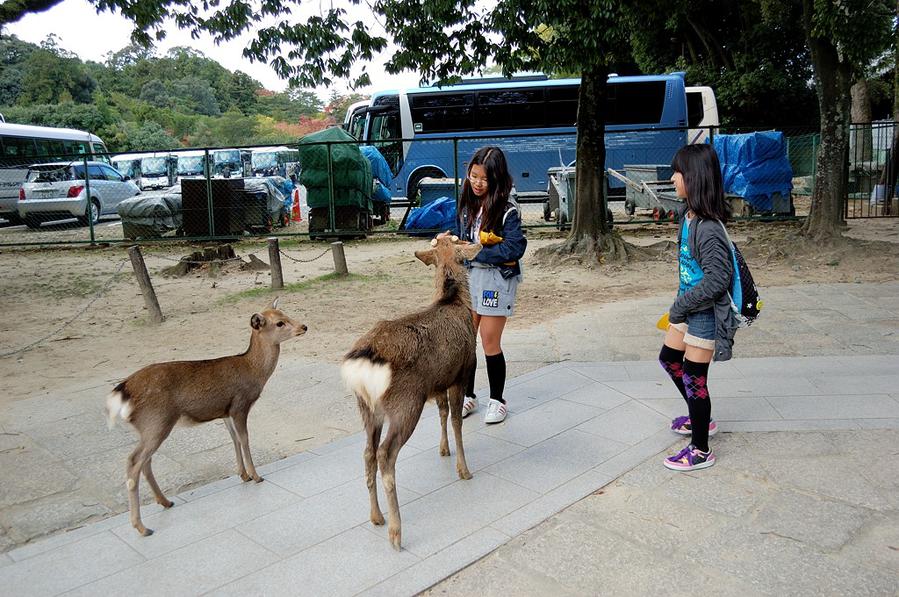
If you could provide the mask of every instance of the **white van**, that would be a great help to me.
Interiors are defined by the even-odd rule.
[[[685,87],[687,101],[688,117],[688,144],[706,143],[712,135],[716,134],[720,125],[717,105],[714,93],[711,87],[703,86]]]

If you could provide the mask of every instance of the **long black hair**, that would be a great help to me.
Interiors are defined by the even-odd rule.
[[[501,149],[492,146],[488,146],[476,150],[469,163],[466,177],[463,184],[460,200],[461,209],[467,212],[470,218],[476,216],[483,204],[484,212],[481,229],[496,232],[502,228],[502,220],[513,183],[507,164],[506,159]],[[469,176],[473,165],[482,165],[486,172],[488,183],[488,193],[482,204],[482,200],[472,192]]]
[[[671,165],[675,172],[682,174],[686,193],[686,203],[688,208],[699,217],[703,219],[716,219],[726,223],[729,216],[729,209],[724,196],[723,183],[719,159],[713,147],[708,144],[693,144],[682,147],[674,156]]]

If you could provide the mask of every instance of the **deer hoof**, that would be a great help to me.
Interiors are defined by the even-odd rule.
[[[470,480],[472,477],[472,475],[467,469],[465,470],[458,471],[459,478],[463,480]]]
[[[242,481],[245,482],[249,481],[252,478],[245,472],[241,472],[239,475]]]
[[[171,501],[167,499],[163,498],[162,500],[157,499],[157,503],[158,503],[167,509],[173,507],[174,503]]]
[[[450,451],[448,447],[445,447],[441,446],[439,450],[439,452],[440,456],[445,457],[450,456]]]
[[[381,512],[373,512],[370,519],[373,524],[377,526],[381,526],[385,524],[385,520]]]
[[[392,546],[395,550],[400,551],[401,549],[401,533],[400,529],[390,529],[389,532],[389,539]]]
[[[264,481],[264,480],[261,476],[257,475],[256,475],[251,478],[257,483],[260,483]]]
[[[135,526],[136,529],[140,535],[146,537],[151,535],[155,532],[151,529],[148,529],[141,524],[137,526]]]

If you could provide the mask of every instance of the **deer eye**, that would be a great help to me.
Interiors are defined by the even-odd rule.
[[[276,325],[278,326],[276,327],[283,327],[285,325],[283,321],[279,321]]]

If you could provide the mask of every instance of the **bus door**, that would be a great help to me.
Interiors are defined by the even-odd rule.
[[[387,162],[394,176],[398,174],[404,162],[403,151],[401,122],[398,96],[384,96],[377,99],[378,104],[368,109],[367,141],[378,149]]]

